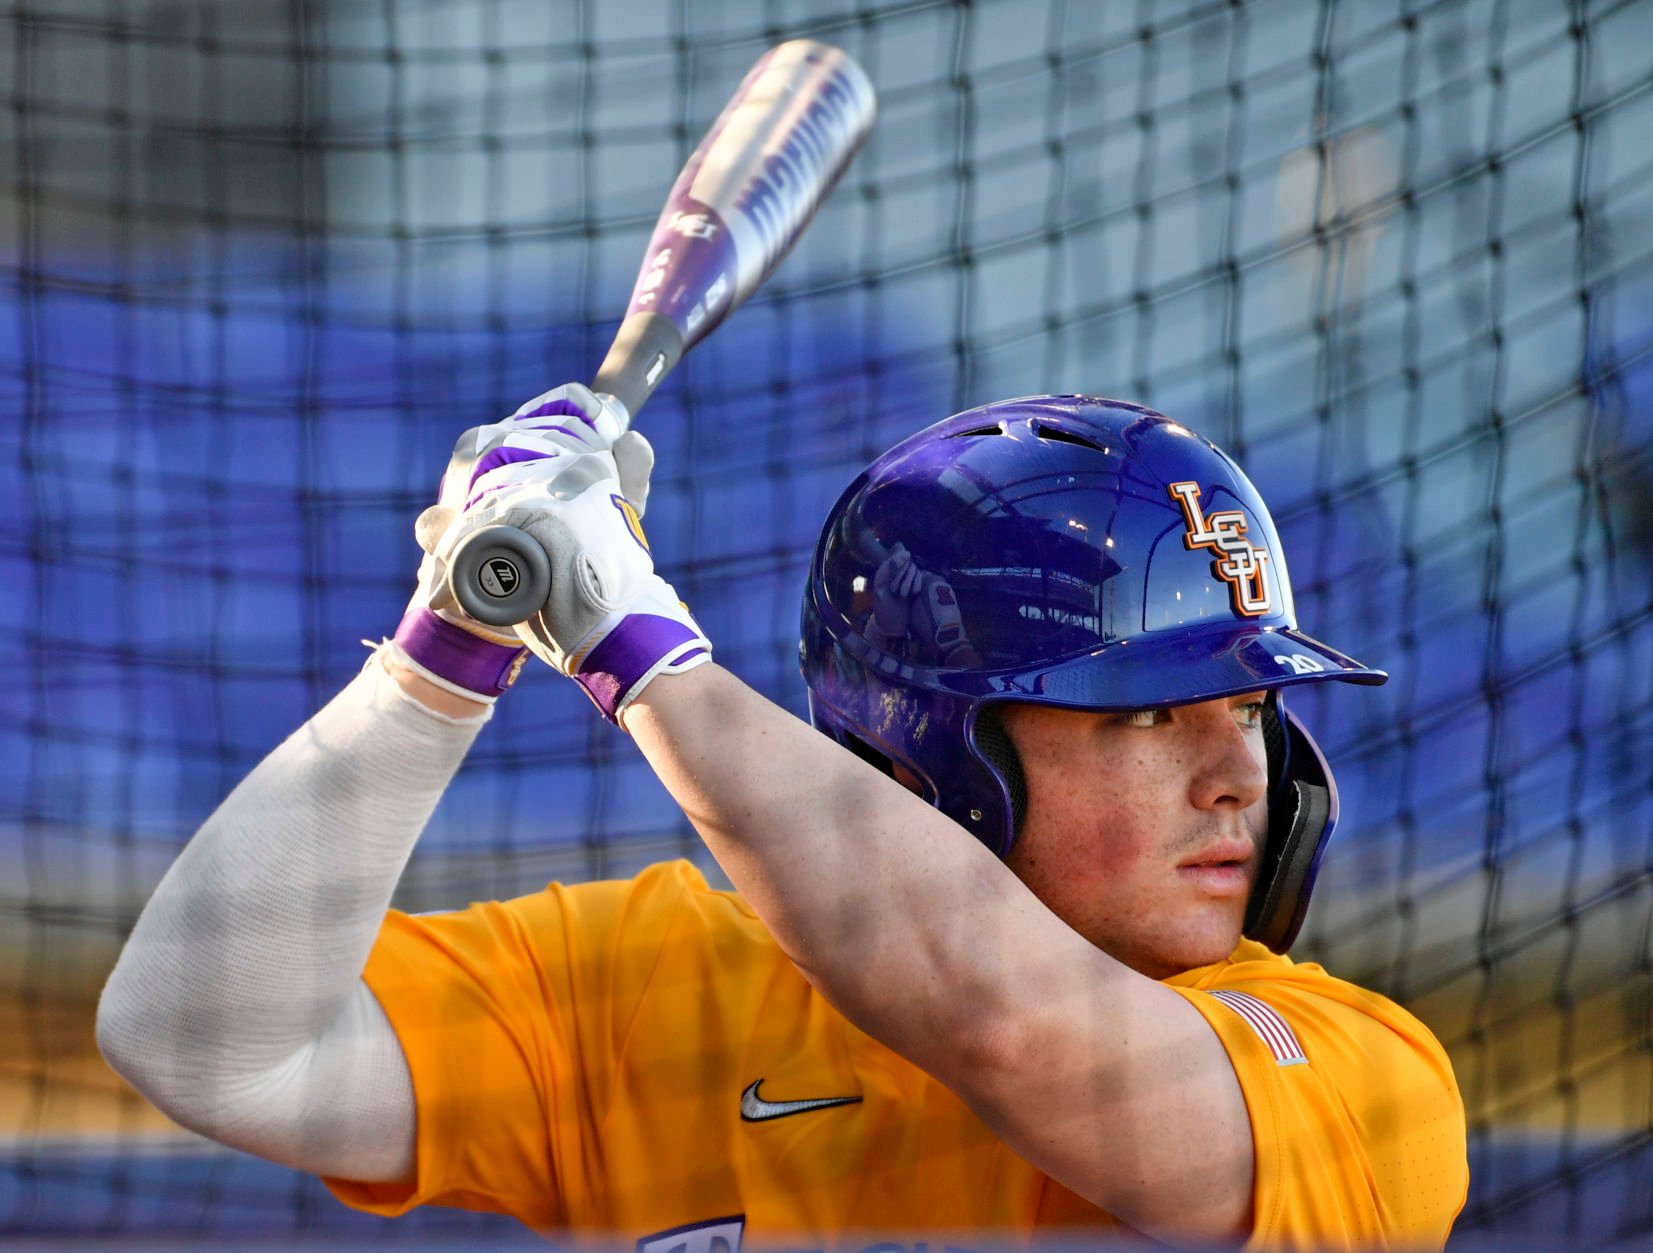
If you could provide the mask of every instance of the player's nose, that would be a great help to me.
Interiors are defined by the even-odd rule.
[[[1200,809],[1247,809],[1263,798],[1267,787],[1266,760],[1260,733],[1244,726],[1236,717],[1228,699],[1203,702],[1191,709],[1195,716],[1186,720],[1195,741],[1192,758],[1194,767],[1190,781],[1190,800]]]

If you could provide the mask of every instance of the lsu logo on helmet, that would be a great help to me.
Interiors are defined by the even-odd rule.
[[[1213,574],[1229,585],[1234,613],[1244,616],[1264,616],[1276,611],[1265,569],[1271,557],[1266,548],[1255,545],[1248,536],[1245,516],[1241,510],[1224,510],[1207,515],[1201,510],[1199,485],[1191,480],[1171,484],[1168,490],[1181,506],[1187,525],[1184,541],[1187,550],[1208,549],[1217,555],[1212,563]]]

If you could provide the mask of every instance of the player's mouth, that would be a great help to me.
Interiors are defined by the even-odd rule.
[[[1250,886],[1250,866],[1255,849],[1250,841],[1242,839],[1225,839],[1180,862],[1177,867],[1178,876],[1209,895],[1226,896],[1246,894]]]

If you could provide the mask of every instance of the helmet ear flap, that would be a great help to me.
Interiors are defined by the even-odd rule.
[[[1335,828],[1338,808],[1336,787],[1317,747],[1303,725],[1284,711],[1278,692],[1269,693],[1262,724],[1268,761],[1268,831],[1259,874],[1248,902],[1243,934],[1277,953],[1288,952],[1303,924],[1322,856]]]
[[[1262,714],[1262,729],[1265,742],[1268,796],[1271,808],[1285,801],[1286,783],[1289,771],[1289,738],[1282,723],[1278,690],[1271,690],[1267,695]]]
[[[1304,920],[1323,848],[1331,832],[1331,796],[1327,788],[1301,780],[1288,780],[1286,792],[1289,799],[1285,810],[1276,816],[1272,810],[1265,873],[1259,876],[1248,904],[1243,933],[1277,953],[1288,952]]]
[[[1001,856],[1007,854],[1011,845],[1019,834],[1026,816],[1028,799],[1025,775],[1018,754],[997,710],[989,704],[980,710],[974,724],[973,738],[976,748],[1001,779],[1010,802],[1012,823],[1011,831]]]

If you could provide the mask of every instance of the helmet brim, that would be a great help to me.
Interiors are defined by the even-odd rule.
[[[1080,656],[1000,674],[939,674],[940,684],[963,695],[1092,710],[1119,710],[1167,707],[1256,691],[1334,680],[1374,686],[1387,682],[1387,673],[1359,662],[1292,628],[1236,628],[1227,625],[1213,629],[1166,632],[1162,639],[1142,635]]]

